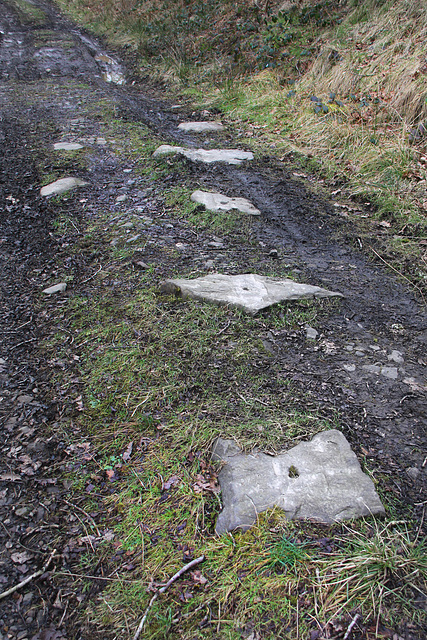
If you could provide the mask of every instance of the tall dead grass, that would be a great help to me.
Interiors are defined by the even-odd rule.
[[[389,117],[395,120],[403,119],[408,125],[417,122],[427,117],[427,56],[425,46],[427,38],[427,1],[423,0],[414,3],[408,0],[401,0],[397,3],[387,2],[381,6],[367,2],[371,7],[369,14],[358,18],[360,7],[349,13],[344,21],[333,32],[309,71],[303,76],[298,84],[301,90],[314,91],[321,93],[333,92],[342,96],[366,93],[377,95],[387,102],[389,109]]]

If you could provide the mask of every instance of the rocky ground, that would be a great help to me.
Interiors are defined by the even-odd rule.
[[[52,6],[38,0],[25,8],[22,3],[0,1],[0,130],[1,154],[0,267],[1,271],[0,364],[1,395],[0,528],[0,591],[5,591],[37,573],[25,586],[0,600],[0,638],[39,639],[83,637],[73,622],[80,602],[86,598],[55,576],[55,572],[75,566],[75,551],[69,541],[83,535],[87,513],[68,497],[69,486],[59,470],[72,453],[60,420],[71,404],[55,383],[56,370],[76,364],[47,359],[42,344],[53,332],[51,317],[65,311],[71,296],[89,290],[103,265],[102,237],[96,250],[77,254],[70,249],[102,208],[120,228],[111,242],[136,246],[135,261],[156,261],[166,247],[176,250],[173,266],[158,264],[158,280],[171,274],[218,271],[229,273],[281,271],[286,266],[299,280],[343,293],[344,300],[316,331],[309,328],[294,333],[280,329],[267,331],[260,337],[277,370],[310,393],[311,401],[327,414],[341,413],[342,428],[359,457],[369,462],[370,469],[389,477],[386,490],[411,507],[412,514],[420,523],[424,517],[426,476],[425,419],[426,318],[420,300],[374,257],[366,243],[354,236],[354,227],[326,200],[314,195],[287,161],[264,155],[240,166],[183,161],[174,164],[164,184],[178,184],[181,167],[185,166],[186,180],[202,188],[249,199],[262,215],[251,223],[248,247],[206,229],[198,234],[161,204],[156,189],[147,188],[147,180],[133,175],[133,167],[121,159],[116,138],[106,133],[109,119],[143,123],[163,142],[171,145],[244,148],[240,130],[202,136],[177,129],[181,120],[214,118],[212,114],[191,113],[183,106],[179,109],[141,82],[105,51],[101,44],[56,13]],[[40,195],[41,182],[72,174],[87,182],[61,203],[60,212],[66,211],[75,222],[66,226],[58,225],[58,202]],[[74,154],[62,167],[54,160],[53,143],[64,140],[79,143],[89,150],[84,166]],[[44,288],[66,279],[67,291],[53,297],[42,293]],[[111,277],[103,283],[111,291],[124,285]],[[76,373],[75,398],[81,393],[81,383]]]

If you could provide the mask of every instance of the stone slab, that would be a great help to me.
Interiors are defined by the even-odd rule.
[[[78,143],[58,142],[60,143],[54,143],[54,149],[57,150],[73,151],[82,149],[83,147],[84,146]]]
[[[224,130],[224,127],[220,122],[204,121],[192,121],[188,122],[183,122],[178,125],[178,129],[187,132],[203,133],[204,132],[218,132]]]
[[[42,196],[57,195],[64,193],[78,186],[83,186],[87,184],[87,183],[80,179],[72,177],[69,177],[60,179],[41,188],[40,193]]]
[[[67,287],[67,283],[59,283],[55,285],[53,285],[43,290],[43,293],[48,294],[52,294],[65,291]]]
[[[231,275],[215,274],[211,274],[197,279],[170,279],[161,284],[161,292],[180,294],[185,298],[193,298],[215,303],[221,305],[230,305],[241,309],[252,315],[279,302],[319,297],[327,297],[342,296],[342,294],[326,290],[316,286],[297,283],[292,280],[267,277],[254,274]]]
[[[213,211],[229,211],[234,209],[251,216],[259,216],[261,213],[251,202],[243,198],[231,198],[216,192],[206,192],[198,190],[191,195],[191,200],[197,203],[204,205],[206,209]]]
[[[213,459],[224,463],[218,477],[221,488],[223,508],[217,519],[216,532],[220,534],[239,528],[245,530],[255,523],[257,514],[275,506],[280,507],[289,519],[306,519],[327,524],[357,517],[384,513],[384,508],[370,478],[362,472],[357,458],[343,434],[335,429],[317,434],[310,442],[303,442],[286,452],[276,456],[271,456],[256,451],[245,455],[232,440],[217,439],[213,451]]]
[[[163,155],[176,154],[181,154],[193,161],[198,161],[206,163],[223,162],[233,165],[239,165],[245,160],[253,160],[253,153],[242,151],[238,149],[214,149],[210,150],[200,149],[192,149],[176,146],[166,145],[162,145],[153,153],[154,157],[158,157]]]

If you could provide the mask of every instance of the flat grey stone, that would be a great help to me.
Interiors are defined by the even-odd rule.
[[[54,285],[43,290],[43,293],[48,294],[52,294],[65,291],[67,286],[66,283],[59,283],[55,285]]]
[[[59,143],[55,143],[54,145],[54,149],[57,150],[62,150],[71,151],[78,150],[83,148],[83,145],[82,145],[78,143],[73,143],[61,142]]]
[[[26,404],[31,403],[34,399],[35,398],[31,395],[24,394],[17,397],[17,402],[20,404]]]
[[[381,375],[390,379],[395,380],[398,378],[398,369],[395,367],[382,367],[381,370]]]
[[[206,192],[198,190],[191,195],[191,200],[197,203],[204,205],[206,209],[213,211],[229,211],[235,209],[243,213],[253,216],[259,216],[261,212],[249,201],[243,198],[231,198],[219,193],[211,192]]]
[[[356,366],[353,364],[344,364],[343,367],[347,372],[354,372],[356,370]]]
[[[315,340],[317,338],[318,334],[317,330],[309,326],[306,326],[306,338],[309,339]]]
[[[259,311],[282,301],[304,299],[318,297],[328,297],[341,296],[342,294],[326,290],[319,287],[297,283],[292,280],[267,277],[254,274],[245,274],[232,276],[220,274],[211,274],[197,279],[170,279],[161,284],[161,290],[165,293],[179,293],[185,298],[193,298],[207,301],[222,305],[230,305],[242,309],[250,314],[254,315]]]
[[[310,442],[303,442],[286,452],[273,457],[256,451],[245,455],[232,440],[218,439],[214,446],[213,459],[225,463],[218,476],[222,493],[223,510],[217,518],[216,531],[219,535],[237,528],[246,530],[256,522],[257,514],[275,506],[282,508],[289,519],[307,519],[324,523],[330,523],[367,515],[384,513],[384,508],[375,490],[372,480],[362,472],[357,458],[343,434],[335,429],[317,434]]]
[[[87,183],[80,179],[72,177],[69,177],[60,179],[41,188],[40,193],[42,196],[57,195],[64,193],[78,186],[83,186],[87,184]]]
[[[377,365],[362,365],[364,366],[362,368],[366,371],[370,373],[379,374],[381,371],[381,367]]]
[[[211,150],[199,149],[192,149],[176,146],[166,145],[162,145],[153,153],[154,157],[158,157],[162,155],[175,154],[179,154],[183,155],[189,159],[195,161],[200,161],[205,163],[222,162],[233,165],[239,165],[245,160],[253,160],[253,153],[242,151],[238,149],[215,149]]]
[[[403,354],[400,351],[396,350],[392,350],[391,354],[388,355],[388,360],[391,361],[401,364],[404,362]]]
[[[415,467],[411,467],[407,469],[406,470],[407,474],[411,477],[412,480],[416,481],[421,473],[419,469]]]
[[[178,125],[178,129],[182,130],[186,132],[194,132],[198,133],[209,132],[216,132],[224,130],[224,126],[219,122],[198,121],[183,122]]]

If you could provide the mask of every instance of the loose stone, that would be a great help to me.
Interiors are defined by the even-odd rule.
[[[414,481],[416,481],[418,478],[420,474],[420,470],[418,468],[414,467],[411,467],[406,470],[406,471],[410,478]]]
[[[86,185],[87,183],[80,179],[72,177],[68,177],[60,179],[41,188],[40,193],[43,196],[56,195],[64,193],[76,187]]]
[[[215,303],[221,305],[230,305],[242,309],[252,315],[263,309],[267,308],[274,304],[287,300],[295,300],[319,297],[331,297],[342,296],[342,294],[326,290],[319,287],[297,283],[292,280],[266,277],[255,274],[245,274],[232,276],[220,274],[212,274],[192,280],[186,279],[170,279],[161,284],[161,292],[180,294],[185,298],[193,298]]]
[[[306,335],[307,339],[311,339],[314,340],[317,338],[318,334],[317,330],[309,326],[307,326],[306,329]]]
[[[343,367],[347,372],[354,372],[356,370],[356,366],[353,364],[344,364]]]
[[[363,365],[363,369],[368,372],[371,373],[378,374],[382,371],[381,370],[380,366],[376,365]]]
[[[282,508],[289,519],[308,519],[324,523],[331,523],[361,516],[384,513],[384,508],[375,490],[372,480],[362,472],[357,458],[343,434],[335,429],[317,434],[310,442],[303,442],[288,451],[277,456],[271,456],[255,451],[248,455],[243,453],[232,440],[218,439],[213,448],[213,459],[225,463],[218,476],[221,488],[223,507],[216,524],[216,532],[220,534],[239,528],[245,530],[255,523],[257,514],[275,506]]]
[[[197,203],[204,205],[207,210],[216,211],[229,211],[234,209],[251,216],[259,216],[260,212],[253,204],[246,199],[242,198],[231,198],[219,193],[213,192],[206,192],[198,190],[191,195],[191,200]]]
[[[245,160],[252,160],[254,156],[252,152],[247,152],[236,149],[215,149],[211,150],[199,149],[191,149],[182,147],[167,145],[162,145],[153,153],[154,157],[158,157],[162,155],[177,154],[183,155],[193,161],[200,161],[205,163],[222,162],[233,165],[239,165]]]
[[[396,380],[398,377],[398,369],[395,367],[382,367],[381,370],[381,375],[390,379]]]
[[[47,288],[43,290],[43,293],[48,294],[52,294],[65,291],[67,287],[67,284],[62,282]]]
[[[194,132],[198,133],[207,132],[216,132],[224,130],[224,126],[219,122],[195,122],[183,122],[178,125],[178,129],[182,130],[186,132]]]
[[[402,364],[404,361],[403,355],[400,351],[396,350],[392,350],[391,354],[389,355],[388,356],[388,360],[391,361],[395,362],[399,364]]]
[[[73,143],[61,142],[59,143],[55,143],[54,145],[54,149],[57,150],[62,150],[71,151],[78,150],[83,148],[83,145],[82,145],[78,143]]]

